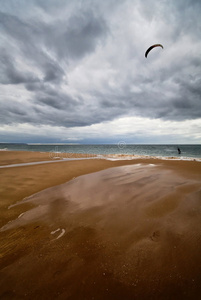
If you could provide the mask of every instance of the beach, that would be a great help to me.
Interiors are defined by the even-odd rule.
[[[0,209],[0,299],[176,299],[199,299],[201,294],[201,259],[200,255],[201,247],[201,162],[171,159],[138,158],[130,160],[108,160],[88,155],[84,160],[84,154],[69,154],[69,158],[76,160],[63,160],[48,153],[15,151],[0,151],[0,192],[1,196]],[[22,165],[37,162],[41,164]],[[5,167],[13,164],[18,166]]]

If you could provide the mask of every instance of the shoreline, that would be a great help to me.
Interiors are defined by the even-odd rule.
[[[150,160],[177,161],[192,161],[201,162],[201,158],[195,158],[180,156],[182,157],[172,156],[167,157],[159,156],[138,155],[116,154],[98,154],[76,153],[70,153],[56,152],[58,153],[50,152],[24,151],[15,151],[8,150],[0,152],[0,169],[2,168],[19,167],[28,165],[41,164],[62,162],[79,160],[92,159],[99,159],[111,161],[125,161],[146,160]]]
[[[55,161],[55,163],[45,163],[48,154],[20,152],[4,154],[0,153],[1,166],[11,162],[23,163],[44,162],[39,164],[5,168],[0,169],[1,193],[0,214],[0,242],[1,246],[0,259],[0,296],[9,299],[24,298],[26,293],[30,298],[41,298],[55,299],[60,292],[60,299],[82,299],[83,295],[86,299],[98,296],[98,299],[131,299],[135,296],[141,299],[150,299],[150,295],[172,299],[181,295],[186,299],[198,296],[201,292],[199,275],[201,263],[200,256],[201,245],[200,240],[200,216],[201,164],[196,161],[150,159],[117,160],[113,161],[91,157],[85,160],[82,155],[81,160]]]

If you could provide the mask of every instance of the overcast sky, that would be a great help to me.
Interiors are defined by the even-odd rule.
[[[0,0],[0,142],[11,142],[114,143],[121,141],[128,143],[201,143],[201,0],[104,0]],[[144,54],[148,47],[156,43],[162,44],[164,49],[159,47],[152,50],[146,59]]]

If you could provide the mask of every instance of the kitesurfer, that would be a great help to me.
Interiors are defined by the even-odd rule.
[[[163,48],[163,45],[159,44],[155,44],[151,46],[150,46],[145,53],[145,54],[146,59],[148,54],[153,48],[157,47],[159,47]]]

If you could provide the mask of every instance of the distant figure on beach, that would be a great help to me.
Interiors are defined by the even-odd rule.
[[[181,151],[179,147],[176,149],[178,150],[178,154],[181,154]]]

